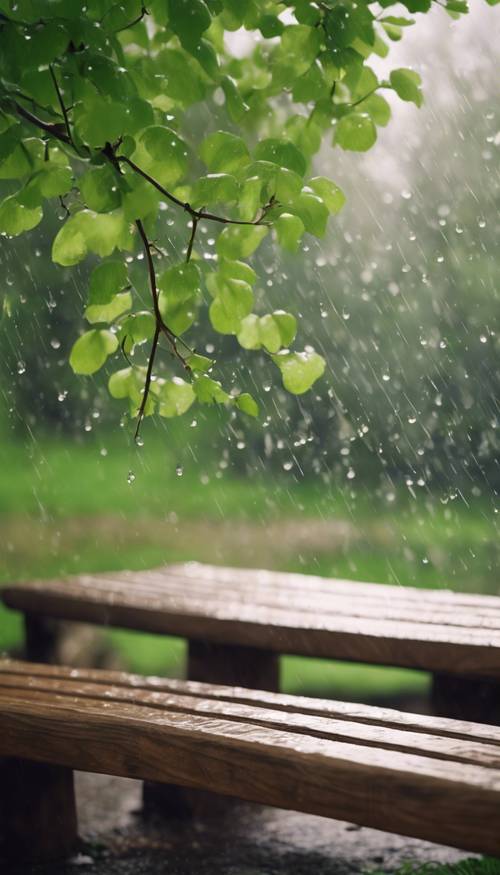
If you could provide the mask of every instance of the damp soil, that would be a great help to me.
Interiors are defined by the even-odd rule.
[[[228,800],[221,810],[211,804],[206,812],[188,820],[175,820],[155,813],[146,817],[141,813],[142,784],[133,780],[78,773],[76,777],[81,843],[78,853],[69,861],[44,866],[19,863],[4,864],[1,868],[2,875],[138,875],[347,875],[377,871],[392,872],[406,862],[422,863],[431,861],[453,863],[467,856],[452,849],[323,818]]]

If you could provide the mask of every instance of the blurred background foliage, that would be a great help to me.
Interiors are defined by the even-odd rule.
[[[297,256],[280,257],[269,243],[255,261],[261,299],[300,314],[300,335],[327,358],[327,376],[300,399],[268,391],[273,378],[264,360],[252,385],[236,340],[228,338],[220,360],[228,381],[257,395],[264,413],[257,424],[227,411],[202,410],[177,422],[144,423],[144,448],[133,445],[131,422],[120,420],[119,406],[107,395],[104,378],[75,378],[68,365],[69,350],[82,325],[81,313],[90,265],[64,270],[52,264],[48,247],[62,215],[54,214],[36,232],[1,245],[3,315],[0,327],[0,391],[4,402],[0,417],[2,580],[124,567],[138,568],[183,559],[274,567],[355,578],[499,593],[497,492],[500,485],[499,426],[500,373],[498,211],[500,200],[494,45],[498,24],[491,9],[480,7],[456,25],[437,10],[396,48],[396,58],[422,72],[426,99],[423,109],[393,104],[394,118],[371,154],[364,156],[324,147],[315,169],[330,175],[347,193],[347,204],[321,244],[309,238]],[[287,687],[364,695],[401,688],[421,690],[426,680],[406,673],[345,667],[340,671],[289,660],[285,665]],[[172,669],[182,650],[174,646],[114,633],[125,663],[142,670]],[[187,232],[167,209],[161,245],[179,253]],[[20,634],[19,624],[5,613],[0,614],[0,648],[15,644]],[[206,105],[189,122],[201,131],[220,109]],[[197,328],[204,340],[200,352],[213,350],[208,319]],[[207,254],[214,246],[208,230],[201,228]],[[144,271],[140,261],[133,266],[140,286]]]

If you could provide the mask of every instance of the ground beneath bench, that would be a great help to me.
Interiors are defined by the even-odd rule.
[[[81,834],[84,841],[81,851],[69,862],[56,866],[12,866],[1,871],[7,875],[138,875],[344,875],[377,871],[391,872],[407,861],[453,863],[467,856],[454,850],[318,817],[276,810],[248,804],[237,804],[223,817],[198,819],[188,823],[163,821],[157,818],[144,821],[138,814],[141,802],[141,783],[131,780],[84,774],[77,774],[77,791]]]

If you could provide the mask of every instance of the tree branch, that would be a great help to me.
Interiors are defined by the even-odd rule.
[[[199,219],[192,218],[192,226],[191,233],[188,245],[186,257],[186,262],[189,262],[191,258],[194,243]]]
[[[62,95],[52,64],[49,64],[49,70],[51,77],[57,96],[60,108],[63,116],[67,134],[70,142],[74,148],[74,143],[70,127],[68,115],[66,107],[63,100]]]
[[[181,363],[185,369],[189,370],[189,367],[177,348],[177,343],[180,339],[166,324],[163,319],[159,306],[159,300],[154,263],[151,253],[151,247],[142,222],[139,218],[135,223],[141,238],[148,267],[148,272],[154,312],[157,327],[160,332],[164,333],[168,340],[172,351],[175,356]]]
[[[169,200],[176,205],[188,212],[191,217],[197,221],[205,219],[217,222],[223,224],[230,224],[248,226],[253,226],[263,224],[263,220],[267,212],[274,203],[273,199],[262,208],[260,216],[255,220],[248,221],[242,220],[232,219],[207,212],[203,210],[196,210],[188,203],[181,200],[170,192],[153,177],[145,171],[140,168],[136,163],[126,156],[116,155],[116,161],[124,163],[152,185]]]
[[[150,391],[153,367],[158,345],[161,327],[157,324],[151,347],[145,380],[143,394],[138,414],[138,419],[134,437],[135,441],[138,438]]]

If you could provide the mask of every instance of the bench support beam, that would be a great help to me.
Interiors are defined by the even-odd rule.
[[[0,796],[1,836],[0,855],[4,858],[18,861],[49,862],[67,857],[75,851],[78,839],[77,830],[77,820],[72,769],[15,758],[0,759]]]
[[[274,692],[279,692],[279,655],[275,653],[255,648],[236,645],[226,645],[190,640],[188,647],[188,679],[202,682],[264,690]]]
[[[50,664],[56,662],[59,625],[57,621],[45,616],[27,613],[24,615],[25,633],[25,644],[26,658],[33,662],[46,663]]]
[[[495,680],[473,677],[467,677],[442,673],[434,673],[433,678],[431,697],[432,711],[436,716],[452,718],[487,724],[500,725],[500,683]]]

